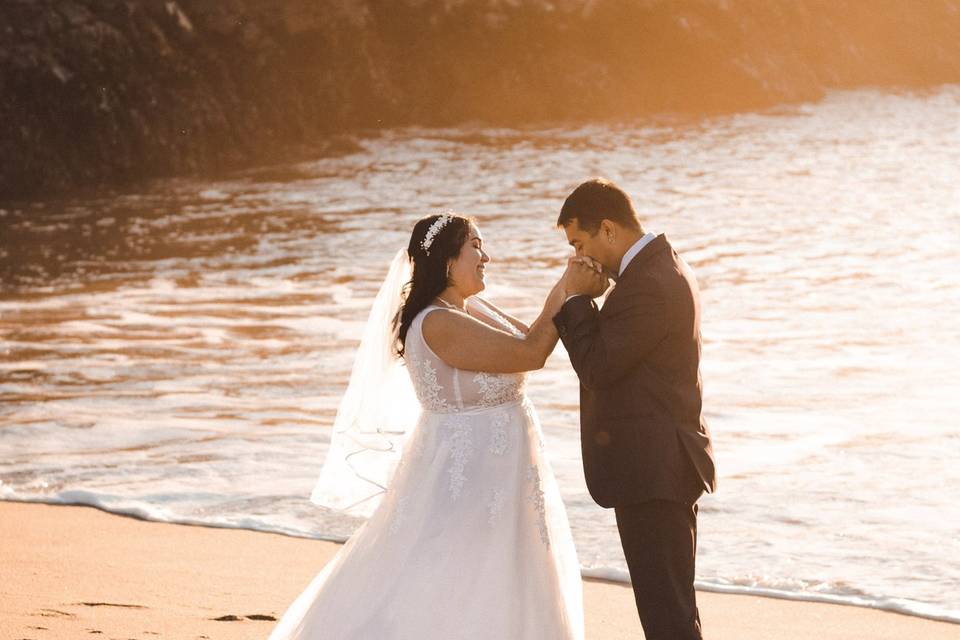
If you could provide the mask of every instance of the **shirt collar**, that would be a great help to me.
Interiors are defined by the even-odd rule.
[[[623,257],[620,264],[618,275],[618,277],[621,275],[632,260],[647,244],[656,238],[656,234],[652,232],[648,232],[630,247]]]

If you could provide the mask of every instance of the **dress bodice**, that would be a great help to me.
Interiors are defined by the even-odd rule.
[[[414,318],[406,337],[405,348],[405,360],[418,398],[424,409],[435,412],[450,413],[492,407],[519,400],[523,397],[526,375],[522,373],[508,374],[461,370],[450,366],[431,350],[423,337],[422,324],[428,313],[448,308],[436,305],[429,305]],[[500,314],[477,298],[473,297],[467,299],[468,310],[474,310],[490,319],[495,326],[518,337],[523,337],[522,333]]]

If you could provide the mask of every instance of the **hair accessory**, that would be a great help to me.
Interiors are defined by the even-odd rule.
[[[426,254],[426,255],[430,255],[429,249],[438,233],[442,230],[445,225],[452,221],[453,217],[452,214],[444,213],[435,221],[431,225],[427,231],[421,244],[421,246]]]

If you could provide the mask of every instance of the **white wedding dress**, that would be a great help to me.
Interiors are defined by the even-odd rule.
[[[581,575],[567,517],[551,467],[545,459],[541,428],[533,406],[524,394],[525,374],[495,374],[453,369],[433,353],[422,337],[423,317],[442,307],[430,306],[412,321],[405,344],[405,361],[423,412],[405,445],[398,467],[377,509],[289,607],[270,636],[270,640],[577,640],[584,637]],[[473,297],[467,303],[505,331],[519,333],[505,318]]]

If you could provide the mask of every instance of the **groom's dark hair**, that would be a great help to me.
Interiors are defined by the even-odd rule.
[[[607,219],[627,228],[639,230],[641,227],[631,200],[627,193],[605,178],[594,178],[579,185],[567,198],[563,205],[556,225],[561,228],[565,227],[576,218],[579,228],[592,235],[596,234],[602,220]]]

